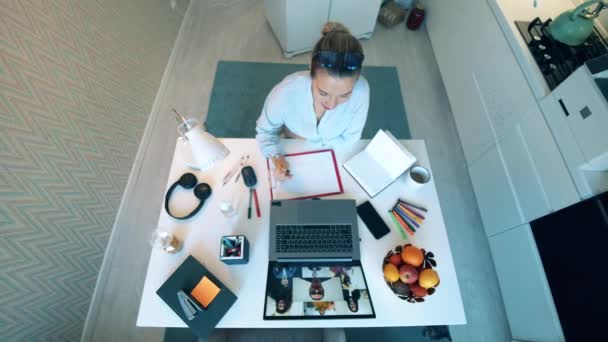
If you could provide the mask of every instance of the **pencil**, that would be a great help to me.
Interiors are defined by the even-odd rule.
[[[394,223],[397,227],[397,229],[400,233],[403,239],[407,241],[409,241],[409,240],[406,233],[405,232],[404,228],[401,226],[397,220],[393,215],[395,215],[389,209],[389,215]]]
[[[427,209],[420,206],[415,205],[402,199],[399,199],[399,201],[414,208],[418,209],[424,212],[428,212],[428,210]]]
[[[417,223],[422,224],[424,217],[419,217],[418,214],[415,213],[410,210],[405,206],[401,204],[397,204],[398,207],[402,209],[408,216],[417,222]]]
[[[403,221],[403,220],[398,214],[393,211],[391,211],[391,212],[404,229],[411,235],[413,236],[414,235],[414,231],[412,231],[409,225]]]
[[[392,209],[395,211],[400,215],[405,222],[409,224],[413,231],[415,232],[418,227],[419,229],[419,227],[418,223],[413,220],[406,214],[401,210],[399,206],[397,206]]]

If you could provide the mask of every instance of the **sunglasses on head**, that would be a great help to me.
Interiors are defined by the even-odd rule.
[[[354,52],[354,53],[347,52],[345,53],[340,53],[332,51],[317,51],[312,58],[316,58],[321,66],[325,68],[341,68],[353,71],[361,68],[364,58],[363,54]]]

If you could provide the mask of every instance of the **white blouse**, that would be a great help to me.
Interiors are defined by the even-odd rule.
[[[360,75],[354,86],[351,97],[345,102],[331,110],[327,110],[317,125],[316,115],[314,109],[311,85],[312,81],[309,71],[300,71],[286,77],[272,89],[265,102],[256,126],[256,138],[265,157],[270,157],[280,152],[277,146],[283,126],[296,135],[322,147],[331,148],[355,142],[359,140],[366,121],[369,105],[369,86],[366,80]]]

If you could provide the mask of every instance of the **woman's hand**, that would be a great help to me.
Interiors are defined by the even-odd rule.
[[[292,176],[290,173],[289,169],[289,165],[284,156],[279,155],[274,157],[273,156],[272,160],[275,166],[275,178],[279,181],[283,181],[291,178]]]

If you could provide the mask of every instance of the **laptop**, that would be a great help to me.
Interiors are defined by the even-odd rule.
[[[360,254],[356,207],[356,202],[352,200],[295,200],[273,201],[271,205],[270,216],[269,256],[270,262],[351,262],[360,260]]]
[[[287,200],[271,202],[270,219],[269,261],[266,285],[266,296],[263,319],[267,320],[375,318],[375,312],[361,263],[356,207],[355,200]]]

